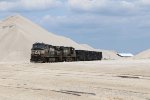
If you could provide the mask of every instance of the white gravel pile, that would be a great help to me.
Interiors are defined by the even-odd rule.
[[[0,22],[0,62],[11,62],[9,61],[18,62],[18,61],[25,62],[29,62],[30,58],[32,44],[36,42],[41,42],[54,45],[63,46],[71,46],[77,49],[87,50],[88,49],[78,44],[72,40],[68,38],[61,36],[56,35],[47,31],[29,20],[19,15],[15,16],[12,16],[5,19]]]

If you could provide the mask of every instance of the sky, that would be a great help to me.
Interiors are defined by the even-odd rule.
[[[112,50],[119,52],[131,53],[135,54],[142,51],[142,50],[149,49],[150,47],[150,0],[0,0],[0,20],[12,15],[19,14],[29,19],[38,24],[47,30],[56,34],[61,35],[68,37],[81,44],[88,44],[94,48]]]

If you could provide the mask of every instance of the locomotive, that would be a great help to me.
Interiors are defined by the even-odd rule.
[[[66,61],[64,62],[80,61],[86,61],[97,60],[101,60],[102,58],[102,52],[91,51],[81,50],[75,50],[75,48],[71,47],[59,46],[55,46],[43,43],[34,43],[31,50],[31,57],[30,61],[33,62],[39,62],[43,63],[48,62],[62,62]]]

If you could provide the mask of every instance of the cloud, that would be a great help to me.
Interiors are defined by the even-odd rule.
[[[59,0],[0,0],[0,11],[15,11],[30,10],[28,11],[32,10],[30,11],[35,10],[45,10],[51,8],[58,7],[62,5],[62,2]]]
[[[112,15],[133,15],[141,13],[147,13],[147,9],[149,12],[150,6],[150,0],[68,0],[68,4],[71,10],[76,12],[89,13],[103,14]]]
[[[35,10],[46,9],[60,6],[61,4],[61,2],[57,0],[21,0],[20,3],[25,9],[29,10],[32,9],[30,10]]]
[[[150,0],[139,0],[138,2],[145,5],[150,5]]]
[[[0,11],[5,11],[15,8],[17,5],[15,3],[6,1],[0,1]]]
[[[146,12],[150,7],[150,0],[0,0],[0,11],[26,11],[43,10],[47,10],[52,8],[63,7],[68,9],[69,7],[72,11],[76,12],[89,13],[101,14],[108,15],[132,15],[136,14],[140,12]]]
[[[134,3],[135,2],[131,2],[123,0],[81,0],[83,1],[79,0],[68,0],[68,3],[71,9],[75,11],[81,11],[90,12],[103,13],[107,12],[111,13],[109,12],[117,13],[115,12],[120,12],[124,11],[125,12],[129,12],[134,11],[136,7]]]
[[[79,14],[75,15],[75,14],[73,15],[67,15],[59,16],[51,15],[47,15],[42,18],[41,24],[45,27],[51,31],[58,33],[62,33],[62,32],[66,33],[83,34],[85,35],[90,34],[94,34],[94,35],[98,34],[103,36],[123,38],[138,38],[145,37],[149,36],[150,28],[149,29],[150,23],[149,25],[150,19],[150,15],[138,16],[113,16],[88,14]]]

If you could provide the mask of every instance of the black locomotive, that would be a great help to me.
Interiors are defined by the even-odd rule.
[[[33,62],[43,62],[41,63],[50,62],[62,62],[67,61],[65,62],[78,61],[86,61],[97,60],[101,60],[102,58],[102,52],[91,51],[81,50],[76,50],[72,47],[56,46],[51,45],[42,43],[34,43],[32,48],[31,51],[31,57],[30,61]]]

